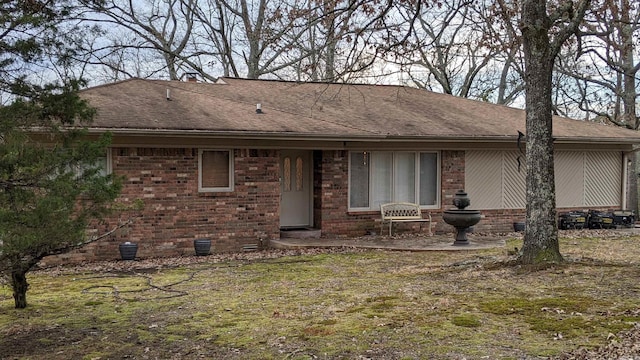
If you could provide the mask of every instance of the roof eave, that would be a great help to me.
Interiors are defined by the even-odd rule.
[[[511,142],[516,140],[518,136],[444,136],[440,135],[436,136],[425,135],[419,136],[413,135],[409,136],[381,134],[343,135],[316,133],[280,132],[225,131],[160,129],[105,128],[101,128],[93,127],[89,129],[89,134],[98,134],[106,132],[110,132],[116,135],[143,136],[182,137],[195,137],[202,138],[217,137],[251,139],[258,139],[289,140],[294,139],[298,140],[302,139],[348,141],[380,141],[409,142],[422,141],[427,140],[436,142],[441,141],[452,142],[450,141],[473,142]]]
[[[159,129],[104,128],[89,128],[89,133],[95,134],[109,132],[118,135],[140,136],[145,135],[167,137],[196,137],[200,138],[217,137],[251,139],[278,140],[306,140],[368,141],[416,142],[415,141],[482,143],[491,142],[505,143],[517,141],[517,135],[507,135],[499,136],[495,135],[479,136],[431,136],[427,135],[417,136],[390,135],[386,134],[346,135],[342,136],[333,134],[304,133],[294,132],[289,133],[283,132],[224,131],[194,130]],[[595,144],[621,144],[640,145],[640,138],[580,137],[557,137],[553,140],[557,143],[570,144],[586,143]]]
[[[564,143],[569,144],[576,143],[583,144],[587,143],[592,144],[619,144],[640,145],[640,137],[636,138],[622,138],[600,137],[555,137],[554,140],[555,143]]]

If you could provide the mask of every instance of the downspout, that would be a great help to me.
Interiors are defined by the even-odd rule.
[[[627,183],[629,167],[630,160],[627,152],[623,152],[623,161],[622,184],[622,190],[621,195],[622,193],[621,206],[621,210],[626,210],[627,208]]]

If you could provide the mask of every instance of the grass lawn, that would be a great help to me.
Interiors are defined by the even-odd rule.
[[[195,262],[177,267],[155,267],[126,271],[109,271],[97,263],[93,269],[71,268],[29,273],[28,309],[14,310],[10,286],[0,284],[0,359],[411,359],[543,359],[583,347],[594,348],[605,344],[640,320],[640,237],[614,238],[561,239],[561,252],[569,261],[564,265],[531,272],[505,263],[511,258],[507,249],[521,248],[521,240],[509,240],[506,248],[467,252],[425,252],[357,251],[321,252],[256,259]]]

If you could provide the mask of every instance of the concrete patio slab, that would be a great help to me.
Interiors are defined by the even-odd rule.
[[[406,237],[386,237],[373,235],[356,238],[335,239],[329,238],[287,238],[270,241],[270,247],[280,249],[309,248],[345,247],[379,249],[395,250],[400,251],[461,251],[478,250],[496,248],[505,246],[507,237],[496,235],[495,237],[489,236],[477,236],[469,235],[469,245],[453,245],[454,241],[453,233],[445,235],[441,235],[427,236],[421,235]]]

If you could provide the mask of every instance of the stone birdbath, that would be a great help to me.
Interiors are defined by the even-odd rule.
[[[455,227],[456,229],[456,233],[455,240],[453,244],[457,246],[462,245],[469,245],[469,241],[467,237],[467,233],[471,227],[478,223],[481,218],[481,214],[479,210],[466,210],[465,208],[470,205],[470,200],[467,194],[464,190],[459,190],[455,195],[453,201],[453,205],[457,207],[457,209],[451,209],[443,211],[443,219],[446,223]]]

